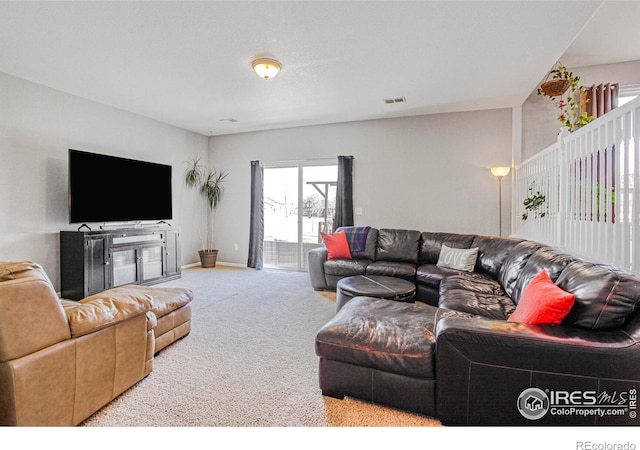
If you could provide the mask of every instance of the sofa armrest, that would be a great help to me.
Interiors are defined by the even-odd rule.
[[[326,290],[328,287],[325,276],[324,269],[324,262],[327,261],[328,255],[326,247],[319,247],[308,251],[308,268],[312,287],[316,290]]]
[[[517,410],[518,397],[526,388],[557,389],[570,392],[589,390],[616,392],[631,388],[640,382],[640,377],[637,368],[640,364],[640,346],[636,340],[621,330],[603,332],[565,326],[538,326],[512,322],[467,318],[448,317],[441,320],[436,327],[436,390],[438,414],[446,424],[531,424]]]
[[[108,295],[97,294],[77,302],[68,300],[61,300],[68,319],[72,337],[79,337],[100,330],[150,311],[152,307],[152,298],[147,295]]]

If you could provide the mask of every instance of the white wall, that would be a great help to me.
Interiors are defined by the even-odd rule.
[[[210,137],[209,160],[214,167],[230,171],[223,199],[218,209],[214,223],[214,244],[220,250],[219,261],[246,264],[248,251],[250,204],[250,160],[281,161],[328,158],[344,155],[354,155],[354,206],[362,208],[363,214],[355,217],[356,225],[436,231],[463,232],[498,235],[498,183],[488,169],[495,165],[510,165],[512,157],[511,127],[512,109],[495,110],[431,115],[287,129]],[[503,236],[510,231],[510,184],[506,178],[503,182]]]
[[[173,203],[174,217],[171,223],[182,228],[182,242],[183,264],[195,262],[200,244],[195,224],[206,221],[206,211],[201,202],[196,203],[193,192],[187,191],[182,178],[185,167],[184,162],[197,155],[207,158],[208,138],[204,136],[57,91],[0,72],[0,260],[8,261],[28,259],[42,264],[56,287],[59,288],[59,230],[77,230],[77,225],[69,225],[67,210],[67,150],[71,148],[173,165]],[[117,183],[117,175],[111,180],[96,180],[96,183]]]
[[[549,98],[537,95],[537,85],[522,106],[522,161],[528,159],[555,142],[561,125],[557,118],[559,110]],[[640,84],[640,60],[613,64],[569,68],[574,74],[580,77],[580,85],[589,86],[595,84],[618,83],[622,86]]]

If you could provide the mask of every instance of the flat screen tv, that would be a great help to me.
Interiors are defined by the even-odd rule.
[[[68,158],[68,181],[69,223],[114,222],[162,220],[172,219],[172,167],[167,165],[69,149]]]

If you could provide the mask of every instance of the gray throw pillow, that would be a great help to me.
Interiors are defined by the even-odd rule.
[[[463,249],[450,248],[443,244],[442,247],[437,264],[438,267],[458,270],[468,272],[473,272],[478,254],[478,248]]]

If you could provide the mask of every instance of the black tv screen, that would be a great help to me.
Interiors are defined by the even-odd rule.
[[[68,162],[69,188],[69,222],[73,223],[163,220],[172,219],[172,166],[69,149]]]

